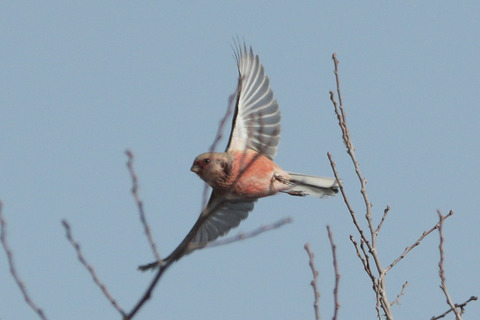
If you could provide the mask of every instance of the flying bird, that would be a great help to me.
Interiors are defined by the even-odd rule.
[[[317,177],[284,171],[273,160],[277,152],[280,136],[280,111],[276,100],[270,87],[269,79],[266,75],[257,55],[250,49],[239,44],[235,50],[235,54],[239,75],[237,89],[231,97],[231,102],[235,105],[230,136],[225,152],[220,153],[212,152],[203,153],[195,158],[191,170],[207,183],[212,189],[211,195],[205,208],[192,228],[180,245],[164,260],[140,266],[140,270],[150,269],[178,260],[185,255],[208,244],[239,225],[254,208],[254,203],[257,199],[273,195],[281,192],[296,196],[312,195],[321,198],[334,195],[338,192],[338,184],[335,178]]]

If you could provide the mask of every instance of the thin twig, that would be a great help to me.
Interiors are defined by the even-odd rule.
[[[175,260],[171,259],[169,260],[168,260],[166,264],[160,266],[155,276],[147,289],[135,306],[131,310],[128,315],[124,315],[124,320],[131,320],[140,309],[151,297],[153,290],[162,276]]]
[[[364,234],[364,232],[356,218],[355,213],[351,205],[350,204],[344,189],[342,181],[336,169],[336,165],[330,152],[328,152],[327,155],[329,159],[332,170],[335,177],[338,183],[341,194],[345,204],[349,212],[353,222],[362,239],[364,239],[364,241],[368,242],[368,240]],[[335,101],[334,99],[333,97],[333,101]],[[333,103],[336,104],[336,102]]]
[[[371,266],[370,265],[370,258],[368,253],[365,247],[365,241],[362,239],[360,239],[360,247],[363,253],[363,255],[365,258],[366,263],[368,270],[372,270]]]
[[[348,209],[361,238],[361,248],[364,243],[375,263],[375,267],[379,275],[378,281],[376,283],[371,276],[373,287],[377,295],[377,312],[380,319],[380,314],[378,306],[379,301],[387,319],[393,319],[391,312],[385,285],[385,276],[377,250],[376,241],[377,235],[373,224],[371,208],[373,207],[369,200],[366,185],[367,181],[363,176],[360,170],[360,166],[355,154],[355,150],[347,124],[346,113],[344,109],[340,87],[340,82],[338,72],[338,66],[339,62],[335,53],[331,56],[334,62],[334,71],[336,83],[336,88],[338,99],[338,105],[335,99],[335,93],[330,90],[330,99],[334,107],[334,110],[338,120],[339,126],[342,132],[342,137],[354,167],[355,172],[360,182],[361,192],[365,205],[365,215],[370,233],[370,242],[366,237],[362,229],[356,220],[355,215],[342,188],[340,188]],[[340,181],[334,167],[334,163],[329,153],[329,159],[337,181]],[[369,256],[365,253],[365,257]],[[371,269],[369,274],[372,274]]]
[[[351,158],[354,165],[355,171],[359,179],[361,186],[361,193],[364,199],[365,204],[366,208],[366,212],[365,216],[368,222],[372,238],[372,246],[376,247],[375,246],[375,234],[373,228],[373,224],[371,218],[371,209],[372,205],[368,199],[368,195],[366,189],[366,185],[367,181],[363,176],[360,171],[360,167],[355,155],[355,149],[352,142],[349,130],[347,125],[346,114],[343,105],[342,97],[340,87],[340,82],[338,72],[338,66],[339,62],[336,56],[336,52],[332,56],[334,63],[334,71],[336,82],[336,87],[339,104],[337,109],[335,101],[333,92],[330,92],[330,96],[333,104],[334,104],[337,115],[342,131],[342,135],[347,148],[347,151]]]
[[[405,290],[408,285],[408,281],[404,281],[406,282],[402,285],[401,290],[395,299],[391,302],[391,306],[396,305],[394,304],[399,304],[399,300],[404,294]]]
[[[375,234],[378,235],[379,232],[386,218],[386,217],[390,210],[390,206],[388,204],[386,208],[384,211],[384,213],[382,217],[380,222],[375,230]]]
[[[327,230],[330,243],[332,251],[333,261],[334,270],[335,274],[335,284],[333,292],[334,296],[334,313],[332,319],[332,320],[336,320],[337,318],[340,305],[338,297],[338,293],[339,283],[341,276],[339,272],[336,253],[336,246],[333,240],[333,235],[331,231],[330,226],[327,225]]]
[[[338,71],[338,66],[339,62],[336,56],[336,52],[332,56],[334,63],[334,71],[336,82],[336,89],[339,103],[337,104],[335,100],[335,95],[331,90],[330,94],[330,98],[334,106],[334,110],[337,116],[342,133],[343,140],[347,148],[347,151],[353,163],[355,171],[360,182],[361,186],[361,193],[364,199],[366,210],[365,216],[367,220],[372,239],[372,243],[371,245],[366,241],[369,248],[371,251],[371,246],[375,248],[375,237],[371,215],[371,209],[372,205],[368,199],[366,188],[366,180],[361,173],[359,163],[355,155],[355,150],[347,124],[346,115],[343,105],[343,101],[340,88],[340,83]],[[362,232],[362,238],[364,237]]]
[[[357,256],[360,260],[361,261],[365,271],[372,281],[372,283],[376,283],[376,278],[373,274],[369,266],[369,263],[367,262],[367,258],[363,256],[362,252],[360,249],[358,244],[353,236],[354,235],[350,235],[350,239],[353,244],[357,254]]]
[[[455,314],[456,320],[461,320],[461,316],[459,310],[455,306],[450,296],[447,288],[444,267],[444,260],[445,258],[443,245],[444,245],[443,227],[443,223],[446,218],[438,209],[437,212],[439,217],[438,230],[440,239],[439,244],[440,257],[439,266],[439,274],[441,281],[440,287],[445,295],[446,301]]]
[[[8,245],[6,232],[7,224],[2,212],[3,204],[0,200],[0,239],[5,252],[7,256],[8,263],[11,275],[19,288],[26,302],[35,313],[43,320],[47,319],[42,309],[36,305],[28,293],[26,287],[24,283],[20,278],[16,270],[14,262],[13,253]]]
[[[421,236],[418,238],[416,242],[409,246],[405,248],[404,252],[397,258],[387,267],[383,270],[385,274],[391,269],[401,260],[414,248],[418,246],[424,238],[434,231],[438,229],[440,226],[440,222],[439,222],[429,230],[423,232]],[[445,217],[444,215],[444,220],[453,215],[453,211],[450,211]]]
[[[313,289],[314,295],[314,306],[315,318],[316,320],[320,320],[319,305],[319,300],[320,294],[317,286],[318,272],[315,267],[314,264],[314,255],[312,251],[311,253],[309,242],[304,245],[305,250],[306,250],[309,257],[309,265],[312,272],[313,278],[311,282],[310,283]]]
[[[162,262],[154,240],[151,233],[149,225],[146,220],[146,218],[143,207],[143,202],[140,197],[138,193],[138,177],[134,169],[133,165],[134,155],[131,150],[126,150],[126,154],[128,158],[127,165],[128,170],[130,174],[132,181],[132,185],[131,192],[137,205],[141,222],[144,228],[144,231],[152,251],[157,262]]]
[[[478,299],[479,298],[475,296],[471,296],[469,299],[464,302],[460,304],[455,304],[455,307],[460,309],[462,315],[464,312],[464,310],[467,304],[472,301],[477,301]],[[437,320],[443,318],[451,312],[452,312],[452,310],[451,308],[449,309],[440,315],[438,316],[434,316],[429,320]]]
[[[204,247],[208,248],[220,246],[225,245],[244,240],[257,236],[262,233],[272,230],[277,229],[283,226],[292,222],[292,218],[288,217],[280,220],[271,224],[264,225],[254,230],[247,232],[238,234],[234,236],[220,240],[215,241],[210,243]]]
[[[74,240],[72,235],[70,226],[66,220],[62,220],[62,224],[65,230],[67,239],[72,245],[77,253],[77,257],[81,264],[87,269],[91,276],[94,282],[101,290],[104,295],[109,301],[117,311],[125,317],[125,313],[116,301],[109,292],[105,285],[101,282],[96,273],[92,265],[89,264],[84,257],[80,248],[80,245]]]

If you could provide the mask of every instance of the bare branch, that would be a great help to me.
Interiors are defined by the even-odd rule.
[[[353,235],[350,235],[350,239],[353,244],[357,254],[357,257],[360,259],[367,274],[371,279],[374,284],[376,283],[376,278],[373,274],[370,268],[368,261],[367,262],[368,256],[364,256],[364,255],[360,249],[358,244],[354,238]]]
[[[401,290],[397,296],[394,301],[391,302],[391,306],[396,305],[394,304],[399,304],[399,300],[404,294],[405,290],[408,285],[408,281],[404,281],[406,282],[402,285]]]
[[[6,228],[7,224],[2,212],[3,204],[0,200],[0,240],[7,256],[8,263],[11,275],[19,288],[24,297],[25,301],[36,314],[43,320],[47,319],[42,309],[36,305],[28,293],[25,285],[18,274],[14,262],[13,253],[9,246],[7,241]]]
[[[371,216],[371,208],[372,206],[368,199],[368,195],[366,189],[366,180],[361,173],[359,163],[356,158],[355,153],[355,149],[352,142],[347,124],[346,118],[346,114],[343,106],[342,97],[340,87],[340,82],[338,72],[338,66],[339,62],[337,58],[335,52],[332,56],[334,63],[334,71],[336,82],[337,94],[339,102],[338,107],[335,101],[334,94],[331,90],[330,97],[334,107],[340,127],[342,131],[342,136],[345,144],[347,148],[347,151],[351,158],[354,165],[355,171],[357,175],[361,185],[361,193],[364,199],[365,204],[366,208],[366,212],[365,216],[368,222],[372,238],[372,245],[375,246],[375,236],[372,223]]]
[[[329,226],[327,224],[327,230],[330,243],[332,251],[333,261],[334,270],[335,274],[335,284],[333,292],[334,296],[334,316],[333,314],[332,320],[336,320],[338,315],[338,311],[340,307],[340,305],[338,297],[338,293],[339,283],[341,276],[339,272],[336,253],[336,246],[333,240],[333,235]]]
[[[156,286],[158,282],[167,269],[170,267],[175,260],[171,259],[165,264],[164,265],[160,265],[155,276],[152,280],[149,286],[145,292],[134,307],[132,309],[129,313],[128,315],[124,315],[124,320],[131,320],[140,309],[151,297],[153,290]]]
[[[339,62],[335,53],[331,56],[334,62],[334,71],[336,83],[336,92],[338,99],[337,103],[334,91],[330,91],[330,99],[333,105],[335,114],[342,133],[342,138],[354,167],[355,172],[360,183],[360,191],[362,195],[365,206],[365,215],[370,235],[368,240],[366,234],[362,228],[347,197],[341,180],[335,166],[332,155],[328,152],[328,156],[334,174],[339,184],[339,188],[341,192],[344,202],[349,212],[353,222],[360,236],[360,245],[355,241],[352,235],[350,237],[356,251],[358,257],[362,263],[365,271],[372,281],[372,287],[377,297],[376,306],[378,320],[384,318],[389,319],[393,319],[390,307],[398,302],[400,298],[404,293],[409,282],[403,284],[400,292],[392,303],[389,303],[386,291],[385,277],[388,272],[414,248],[419,245],[424,238],[438,228],[441,240],[439,245],[441,256],[439,266],[440,270],[441,286],[451,310],[438,317],[442,317],[449,312],[455,312],[456,318],[458,320],[463,312],[463,309],[468,302],[477,299],[470,299],[460,307],[461,313],[458,305],[454,305],[448,293],[445,281],[445,274],[443,268],[444,255],[443,248],[443,236],[441,228],[443,221],[452,215],[452,210],[445,217],[439,212],[440,221],[432,228],[422,234],[416,242],[406,248],[402,254],[396,259],[385,269],[382,266],[377,249],[377,237],[390,210],[390,206],[386,207],[380,221],[375,229],[372,216],[372,205],[369,199],[366,186],[367,181],[360,171],[360,166],[355,154],[355,148],[351,139],[350,132],[347,123],[345,110],[343,106],[338,69]],[[382,308],[384,315],[380,312]],[[375,274],[372,268],[376,269]],[[371,257],[374,261],[369,261]]]
[[[440,222],[439,222],[429,230],[428,231],[424,231],[420,237],[418,238],[416,242],[409,246],[405,248],[404,252],[396,259],[386,268],[385,267],[384,274],[385,274],[391,269],[401,260],[414,248],[420,244],[423,239],[435,230],[439,228],[440,226]],[[444,220],[453,215],[453,211],[450,211],[445,217],[444,215]]]
[[[314,293],[314,304],[315,318],[316,320],[320,320],[319,305],[319,300],[320,294],[317,286],[318,272],[315,267],[314,264],[314,255],[312,251],[311,253],[309,242],[304,245],[305,250],[306,250],[309,257],[309,265],[311,269],[313,275],[313,279],[310,283],[313,289]]]
[[[390,209],[390,207],[388,204],[386,208],[384,211],[384,213],[381,220],[379,224],[375,230],[375,233],[377,236],[383,224]]]
[[[441,281],[440,287],[444,293],[446,300],[447,304],[448,304],[455,314],[456,320],[461,320],[461,316],[459,310],[455,306],[450,296],[447,288],[444,267],[444,259],[445,259],[443,246],[444,242],[443,229],[443,223],[447,216],[443,216],[439,209],[437,211],[439,217],[438,230],[440,238],[439,247],[440,254],[439,269],[439,274]]]
[[[126,315],[115,299],[111,295],[105,285],[101,282],[96,273],[92,265],[89,264],[84,257],[80,248],[80,245],[74,240],[72,235],[70,226],[66,220],[62,220],[62,224],[66,232],[66,237],[72,245],[77,253],[77,257],[81,264],[87,269],[91,276],[94,282],[101,290],[104,295],[118,312],[125,317]]]
[[[368,240],[364,234],[364,232],[356,218],[355,213],[351,205],[350,204],[344,189],[343,184],[336,169],[336,165],[331,154],[328,151],[327,155],[329,159],[334,175],[339,185],[339,188],[343,198],[345,204],[351,216],[353,222],[362,239],[367,242],[368,242]],[[334,104],[336,103],[335,101]]]
[[[144,231],[153,253],[155,258],[157,262],[161,262],[161,259],[155,243],[150,230],[149,224],[147,223],[145,214],[143,208],[143,203],[139,196],[138,191],[138,178],[134,169],[133,165],[134,155],[132,151],[126,150],[126,154],[128,158],[127,165],[128,170],[130,174],[132,181],[132,185],[131,192],[137,205],[141,222],[144,228]]]
[[[366,265],[369,271],[373,274],[372,269],[370,264],[369,255],[365,247],[365,243],[363,239],[360,239],[360,248],[362,252],[365,259]]]
[[[378,305],[380,303],[387,319],[393,319],[391,312],[385,285],[385,277],[377,250],[376,241],[377,235],[376,230],[373,225],[372,214],[371,209],[372,205],[368,197],[366,185],[367,181],[363,176],[360,170],[360,166],[355,154],[355,150],[346,121],[346,113],[344,109],[343,104],[340,87],[340,82],[338,74],[338,62],[335,52],[332,56],[334,63],[334,71],[336,82],[336,89],[339,103],[336,102],[334,92],[330,90],[330,99],[334,107],[334,111],[337,117],[340,128],[342,132],[342,137],[354,167],[354,169],[360,183],[361,192],[365,205],[365,215],[370,233],[370,242],[366,237],[362,229],[357,221],[353,210],[349,204],[342,187],[340,188],[345,202],[352,218],[361,238],[361,248],[365,251],[363,246],[364,245],[368,248],[368,252],[374,260],[376,269],[379,275],[378,281],[374,281],[371,271],[369,275],[372,280],[373,288],[377,295],[377,312],[380,317]],[[329,153],[329,159],[337,181],[341,181],[334,167],[334,163]],[[364,252],[365,260],[361,262],[364,263],[365,270],[371,269],[367,263],[368,254]],[[358,252],[358,247],[356,247],[357,255],[361,256]]]
[[[475,296],[471,296],[469,299],[464,302],[460,304],[455,304],[455,308],[457,308],[461,310],[461,314],[465,313],[464,312],[464,310],[467,304],[472,301],[477,301],[478,299],[479,298]],[[430,319],[432,320],[435,320],[443,318],[453,310],[450,308],[442,314],[438,316],[434,316]]]

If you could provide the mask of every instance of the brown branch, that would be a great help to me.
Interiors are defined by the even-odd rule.
[[[380,222],[375,230],[375,233],[377,236],[385,220],[388,213],[389,213],[390,207],[388,204],[386,208],[384,211],[384,213],[382,217]]]
[[[329,226],[327,224],[327,230],[330,243],[332,251],[333,263],[335,275],[335,284],[333,292],[334,296],[334,314],[332,318],[332,320],[336,320],[337,318],[340,305],[338,297],[338,293],[339,283],[341,276],[339,272],[336,253],[336,246],[333,240],[333,235]]]
[[[391,306],[396,305],[394,304],[399,304],[399,300],[404,294],[405,290],[408,285],[408,281],[404,281],[406,282],[402,285],[401,290],[395,299],[391,302]]]
[[[444,267],[444,260],[445,258],[443,245],[444,245],[443,227],[443,223],[446,218],[438,209],[437,212],[439,217],[438,230],[440,239],[439,246],[440,255],[439,268],[439,274],[441,281],[440,287],[445,295],[446,301],[455,314],[456,320],[461,320],[461,316],[458,310],[455,306],[450,296],[447,288]]]
[[[371,208],[372,206],[368,199],[368,195],[366,189],[366,180],[361,173],[359,163],[356,158],[355,153],[355,149],[352,142],[349,129],[348,129],[346,117],[346,113],[343,106],[342,97],[340,87],[340,82],[338,72],[338,66],[339,62],[336,56],[336,52],[332,56],[334,63],[334,71],[336,82],[337,94],[339,102],[338,107],[335,101],[334,94],[331,90],[330,97],[334,106],[335,111],[340,127],[342,131],[342,136],[345,144],[347,148],[347,151],[351,158],[354,165],[355,171],[361,184],[361,193],[364,199],[365,204],[366,208],[366,212],[365,216],[368,222],[372,237],[372,245],[375,246],[374,239],[375,241],[373,226],[371,219]]]
[[[143,207],[143,202],[140,198],[138,192],[138,178],[133,166],[134,155],[132,151],[126,150],[126,154],[128,158],[127,165],[128,170],[130,174],[132,181],[132,185],[131,192],[133,196],[139,212],[139,216],[144,229],[145,234],[150,245],[152,251],[157,262],[161,263],[161,258],[151,233],[149,225],[146,220],[146,218]]]
[[[126,315],[115,299],[111,295],[105,285],[101,282],[96,273],[92,265],[89,264],[84,257],[80,248],[80,245],[74,240],[72,235],[70,226],[66,220],[62,220],[62,224],[64,228],[66,233],[66,237],[72,245],[77,253],[77,257],[81,264],[87,269],[91,276],[94,282],[101,290],[104,295],[109,301],[117,311],[125,317]]]
[[[385,276],[377,250],[376,242],[377,234],[373,224],[371,208],[373,207],[369,200],[366,185],[367,181],[363,176],[360,170],[360,166],[355,154],[355,150],[347,124],[346,113],[343,106],[343,102],[340,87],[340,82],[338,72],[338,66],[339,62],[335,53],[331,56],[334,62],[334,71],[336,82],[336,89],[339,103],[335,99],[335,93],[330,90],[330,99],[334,107],[334,111],[337,117],[340,128],[342,132],[342,137],[353,165],[355,172],[360,183],[360,189],[365,205],[365,216],[370,234],[370,242],[366,237],[363,230],[358,223],[353,210],[349,204],[342,187],[341,189],[342,195],[352,218],[361,238],[361,249],[363,244],[368,248],[368,252],[374,260],[376,269],[379,275],[378,282],[371,277],[374,290],[377,294],[377,312],[380,319],[380,314],[378,306],[379,301],[387,319],[393,319],[391,312],[385,285]],[[336,178],[341,183],[337,173],[334,167],[334,163],[330,154],[329,155],[330,162]],[[369,255],[365,253],[365,258]]]
[[[2,208],[3,210],[3,204],[0,200],[0,240],[7,257],[10,273],[20,290],[23,296],[25,301],[30,307],[42,320],[46,320],[47,318],[41,308],[37,306],[28,293],[25,285],[18,274],[14,262],[13,253],[8,245],[7,238],[7,233],[6,229],[7,227],[7,223],[3,215]]]
[[[370,258],[368,253],[365,247],[365,243],[364,240],[360,239],[360,248],[365,258],[366,264],[369,271],[370,269],[370,273],[372,273],[373,274],[371,270],[372,270],[370,263]]]
[[[305,250],[306,250],[309,257],[309,265],[311,269],[313,277],[313,279],[310,283],[313,289],[314,295],[314,306],[315,318],[316,320],[320,320],[319,307],[319,300],[320,294],[317,286],[318,272],[315,267],[314,264],[314,255],[312,251],[311,253],[309,242],[304,245]]]
[[[440,222],[439,222],[429,230],[428,231],[424,231],[420,237],[418,238],[416,242],[409,246],[405,248],[404,252],[389,265],[384,271],[385,274],[391,269],[401,260],[408,254],[411,250],[419,245],[423,239],[435,230],[437,230],[440,226]],[[444,220],[453,215],[453,211],[451,210],[445,217],[444,215]]]
[[[376,278],[373,274],[371,270],[367,258],[368,260],[368,256],[364,256],[364,255],[360,249],[358,244],[354,238],[353,235],[350,235],[350,239],[353,244],[357,254],[358,259],[359,258],[363,265],[364,269],[367,274],[371,279],[374,284],[376,283]]]
[[[140,309],[151,297],[153,290],[162,276],[175,260],[171,259],[165,264],[160,266],[155,276],[147,289],[135,306],[131,310],[128,315],[124,315],[124,320],[131,320]]]
[[[347,124],[346,115],[343,105],[338,72],[338,66],[339,62],[335,53],[331,56],[334,62],[334,71],[336,82],[336,87],[339,104],[336,103],[334,94],[331,90],[330,96],[341,129],[344,142],[347,148],[347,152],[351,159],[356,173],[361,185],[361,193],[365,203],[366,210],[365,217],[368,223],[368,226],[370,230],[372,244],[371,245],[366,241],[367,245],[371,251],[371,247],[376,247],[375,243],[376,239],[371,216],[371,209],[372,205],[369,201],[366,186],[367,181],[361,173],[360,166],[355,154],[355,148],[353,144]]]
[[[327,155],[329,159],[333,172],[334,175],[338,183],[341,194],[345,204],[349,212],[353,222],[362,239],[366,242],[368,242],[368,240],[364,234],[364,232],[359,223],[355,215],[355,213],[351,205],[350,204],[344,189],[343,184],[336,169],[336,165],[331,154],[328,151]],[[335,101],[334,104],[336,103]]]
[[[472,301],[477,301],[478,299],[479,298],[475,296],[471,296],[469,299],[464,302],[460,304],[455,304],[455,308],[459,308],[461,310],[461,314],[463,314],[465,310],[464,310],[467,304]],[[452,312],[452,310],[451,308],[449,309],[440,315],[438,316],[434,316],[430,319],[433,320],[437,320],[443,318],[451,312]]]
[[[383,309],[385,318],[388,319],[393,319],[391,312],[390,307],[398,302],[400,298],[404,293],[409,282],[404,283],[400,292],[392,303],[388,303],[388,298],[386,293],[385,278],[388,272],[413,249],[419,245],[424,238],[438,228],[441,240],[439,246],[441,257],[439,265],[441,282],[441,287],[446,297],[448,303],[451,309],[439,317],[442,317],[449,312],[455,312],[456,318],[458,320],[463,312],[466,303],[476,299],[471,299],[462,305],[459,312],[459,305],[453,304],[446,287],[445,274],[443,268],[444,255],[443,248],[443,236],[441,228],[443,221],[452,215],[452,210],[445,217],[439,212],[440,221],[432,228],[422,234],[416,242],[406,248],[403,253],[386,268],[382,267],[379,257],[376,243],[377,237],[390,210],[390,206],[387,206],[376,228],[374,228],[371,209],[372,205],[368,197],[366,185],[367,181],[361,173],[358,160],[356,159],[355,150],[350,134],[346,119],[346,113],[343,106],[338,69],[339,60],[338,62],[335,52],[332,56],[334,63],[334,71],[336,83],[336,91],[338,98],[338,104],[335,98],[335,93],[330,90],[330,99],[333,105],[335,114],[342,133],[342,138],[354,167],[355,172],[360,183],[360,189],[365,205],[365,216],[370,234],[370,239],[366,239],[366,235],[358,221],[346,195],[343,185],[335,166],[332,155],[328,152],[328,156],[334,175],[338,182],[341,193],[345,204],[351,216],[353,222],[360,236],[360,245],[350,236],[358,257],[362,263],[365,271],[372,281],[372,287],[376,294],[377,301],[376,305],[377,317],[382,320],[382,315],[379,309]],[[374,265],[378,274],[378,280],[372,270]],[[373,258],[374,263],[370,264],[369,257]]]

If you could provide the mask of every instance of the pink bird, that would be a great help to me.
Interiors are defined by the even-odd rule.
[[[254,55],[252,49],[248,51],[245,45],[239,45],[235,53],[239,74],[238,85],[231,101],[235,104],[231,133],[226,151],[222,153],[208,152],[197,156],[190,168],[212,188],[210,199],[191,230],[179,246],[166,259],[141,266],[138,269],[145,270],[157,267],[167,262],[172,262],[224,235],[231,229],[237,227],[253,208],[255,201],[259,198],[270,196],[281,192],[297,196],[311,195],[322,198],[336,194],[338,190],[338,182],[333,178],[316,177],[284,171],[273,162],[279,144],[280,124],[280,112],[266,75],[257,55]]]

